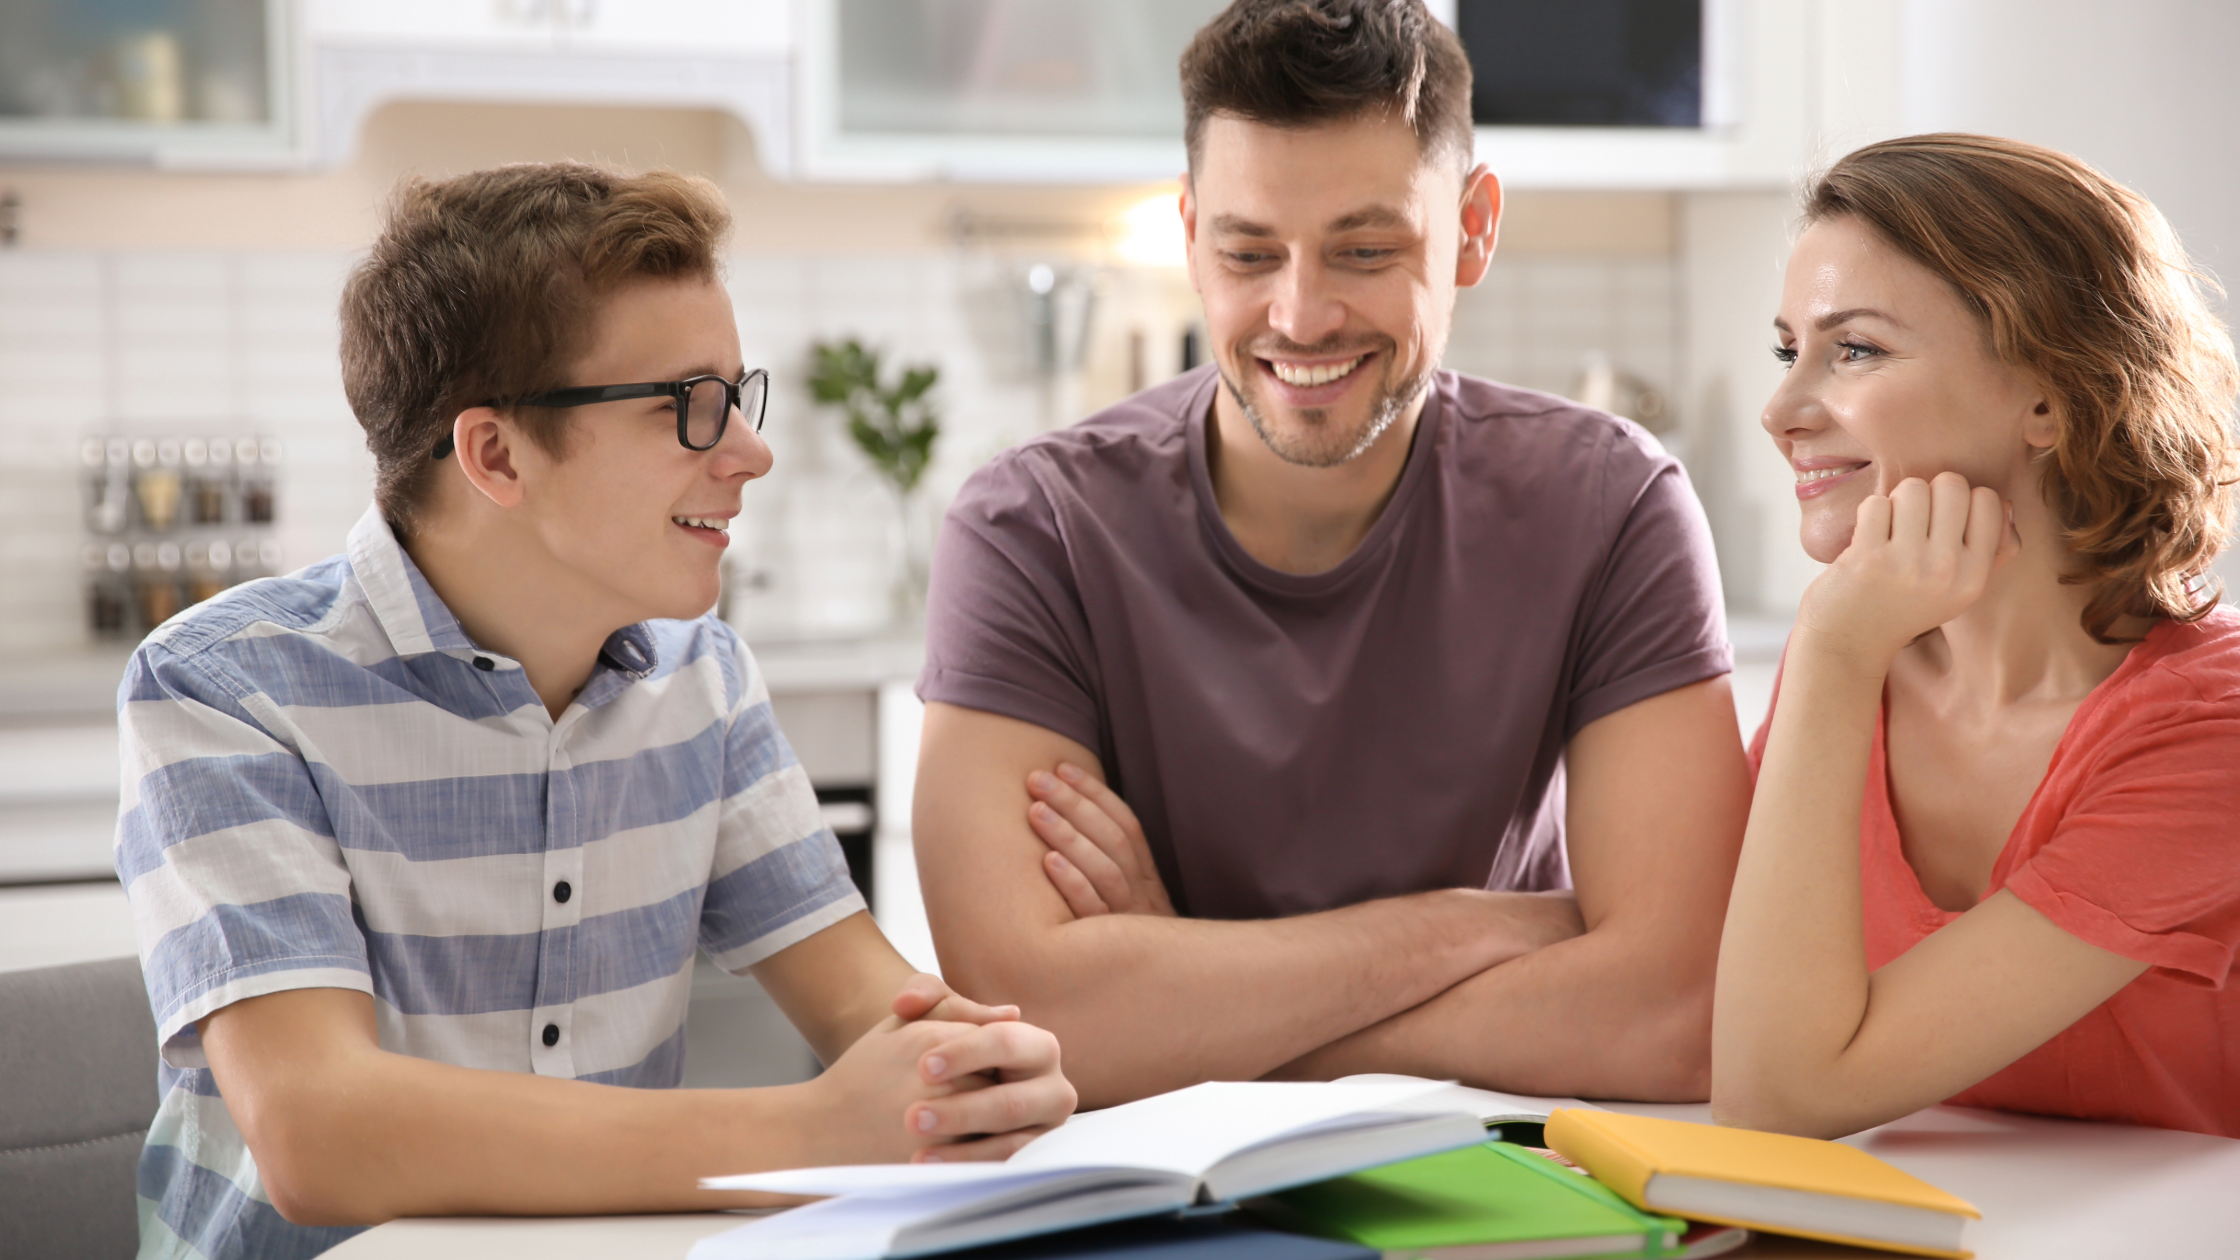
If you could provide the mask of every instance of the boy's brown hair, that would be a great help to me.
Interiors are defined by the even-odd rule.
[[[1216,114],[1281,128],[1302,128],[1395,111],[1412,128],[1425,159],[1443,148],[1466,168],[1473,150],[1472,72],[1458,39],[1417,0],[1237,0],[1196,34],[1180,60],[1180,75],[1185,108],[1185,139],[1191,170],[1196,170],[1205,123]]]
[[[577,163],[511,165],[440,180],[407,178],[392,197],[383,231],[345,285],[341,306],[341,360],[346,393],[376,461],[375,501],[394,529],[410,531],[440,462],[431,457],[463,409],[560,387],[567,364],[583,355],[600,299],[632,278],[715,279],[730,218],[719,192],[707,181],[664,171],[627,175]],[[507,406],[533,442],[556,454],[563,452],[567,412]]]
[[[1982,322],[1995,355],[2031,373],[2052,396],[2058,435],[2043,457],[2043,487],[2075,560],[2065,580],[2091,588],[2082,626],[2104,643],[2124,616],[2196,621],[2216,606],[2218,591],[2208,565],[2229,540],[2234,511],[2236,372],[2231,339],[2203,296],[2205,287],[2160,213],[2146,199],[2070,155],[2012,139],[1947,132],[1889,140],[1849,153],[1815,181],[1806,194],[1805,221],[1852,217],[1950,284]]]

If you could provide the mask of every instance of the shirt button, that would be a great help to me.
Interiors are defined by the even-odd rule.
[[[560,1039],[560,1031],[557,1025],[549,1023],[544,1028],[542,1034],[542,1042],[547,1047],[554,1047]]]
[[[563,880],[557,882],[553,889],[553,896],[555,901],[563,904],[569,901],[572,895],[572,888],[568,881]]]
[[[476,668],[485,672],[489,672],[495,669],[495,662],[489,657],[479,656],[474,659],[474,664]]]

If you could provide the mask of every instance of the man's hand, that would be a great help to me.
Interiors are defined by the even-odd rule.
[[[820,1163],[863,1163],[902,1160],[1000,1160],[1065,1119],[1074,1109],[1077,1094],[1060,1070],[1057,1040],[1044,1030],[1000,1016],[981,1023],[907,1019],[898,1013],[875,1026],[807,1087],[818,1099],[812,1112],[824,1120],[814,1158]],[[915,977],[894,1002],[897,1011],[925,1008],[932,990]],[[993,1017],[998,1011],[950,995],[946,1000]]]
[[[1037,770],[1028,776],[1030,826],[1048,848],[1042,860],[1044,873],[1078,920],[1109,913],[1175,916],[1174,909],[1146,843],[1140,823],[1126,803],[1105,784],[1069,762],[1059,762],[1055,775]]]

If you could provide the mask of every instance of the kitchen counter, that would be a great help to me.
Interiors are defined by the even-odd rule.
[[[114,717],[117,692],[133,644],[95,644],[28,654],[0,662],[0,726],[34,725],[51,722],[82,722],[89,718]]]
[[[90,718],[113,718],[118,687],[133,646],[104,644],[51,650],[0,663],[0,727],[82,722]],[[856,640],[792,642],[750,646],[774,694],[828,691],[872,691],[888,681],[915,678],[924,660],[923,642],[913,637],[897,636]]]
[[[110,879],[119,772],[115,719],[116,695],[131,648],[121,645],[93,645],[37,654],[0,665],[0,885]],[[755,649],[781,723],[815,784],[872,788],[880,765],[878,723],[881,689],[907,688],[923,661],[923,646],[915,638],[775,644]],[[894,793],[907,817],[907,790]]]

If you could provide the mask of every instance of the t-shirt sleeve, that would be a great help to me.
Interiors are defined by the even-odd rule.
[[[2047,842],[2010,875],[2005,888],[2081,940],[2212,988],[2221,988],[2232,969],[2235,946],[2240,943],[2240,766],[2240,704],[2175,704],[2158,713],[2129,715],[2119,733],[2104,747]]]
[[[733,651],[716,848],[700,921],[701,944],[719,966],[737,972],[866,908],[865,900],[852,882],[836,837],[824,823],[809,777],[774,720],[766,682],[747,647],[725,628]]]
[[[1679,465],[1667,458],[1653,457],[1630,440],[1620,440],[1611,454],[1604,485],[1622,519],[1599,575],[1586,594],[1569,688],[1566,739],[1595,720],[1653,696],[1732,671],[1715,555],[1704,513]]]
[[[950,510],[935,546],[927,609],[927,660],[917,688],[920,699],[994,713],[1039,725],[1095,751],[1100,747],[1100,710],[1088,650],[1090,637],[1055,510],[1019,452],[1010,453],[974,474]]]
[[[157,643],[135,652],[120,690],[119,731],[123,771],[115,863],[131,909],[163,1060],[178,1068],[207,1067],[195,1022],[239,1000],[297,988],[342,988],[372,993],[365,938],[353,918],[351,880],[310,765],[253,713],[265,698],[206,654],[182,657]]]

